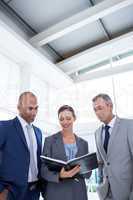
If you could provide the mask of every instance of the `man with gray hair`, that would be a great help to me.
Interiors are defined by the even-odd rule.
[[[133,200],[133,120],[127,119],[122,119],[117,116],[113,114],[113,104],[111,98],[106,94],[99,94],[92,99],[93,104],[93,108],[97,117],[104,124],[96,130],[95,135],[96,144],[97,150],[97,155],[99,163],[99,169],[103,171],[103,182],[99,185],[97,189],[100,199],[101,200]]]

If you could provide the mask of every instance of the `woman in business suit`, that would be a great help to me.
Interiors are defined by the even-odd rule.
[[[54,135],[50,136],[45,139],[43,154],[46,156],[66,161],[73,158],[81,156],[88,153],[88,146],[87,142],[73,133],[73,124],[76,119],[75,113],[72,107],[71,107],[67,105],[63,105],[58,111],[58,116],[59,120],[62,130]],[[77,175],[80,170],[80,166],[76,166],[72,169],[66,172],[64,168],[62,168],[60,172],[52,171],[51,172],[43,162],[42,166],[41,171],[42,178],[46,180],[47,184],[46,189],[44,193],[44,199],[47,200],[57,200],[61,199],[66,200],[87,200],[87,192],[84,178],[80,176]],[[86,179],[90,177],[90,173],[86,175]],[[75,177],[76,174],[76,179]]]

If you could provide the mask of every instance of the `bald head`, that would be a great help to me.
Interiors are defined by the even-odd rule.
[[[27,91],[27,92],[22,93],[19,98],[18,103],[18,108],[19,114],[25,121],[29,123],[33,122],[36,116],[38,108],[37,99],[37,97],[31,92]]]

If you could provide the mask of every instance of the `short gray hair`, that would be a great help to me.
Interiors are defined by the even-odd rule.
[[[98,98],[101,98],[108,103],[110,103],[113,107],[113,103],[111,98],[108,94],[102,93],[101,93],[97,95],[92,99],[93,104]]]

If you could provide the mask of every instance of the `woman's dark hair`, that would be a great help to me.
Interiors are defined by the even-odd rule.
[[[59,118],[59,114],[64,111],[66,110],[71,112],[74,118],[76,119],[75,111],[74,110],[71,106],[68,105],[64,105],[60,107],[58,111],[58,116]]]

